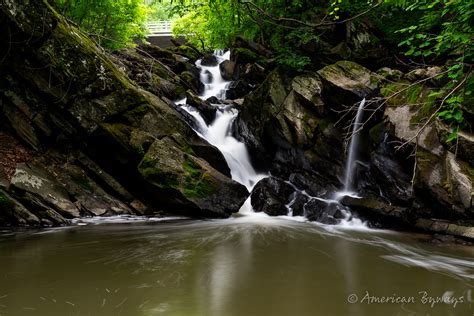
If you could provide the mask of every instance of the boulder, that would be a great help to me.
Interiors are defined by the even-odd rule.
[[[205,88],[203,83],[201,82],[200,77],[200,72],[198,68],[194,67],[193,67],[188,70],[181,73],[180,76],[183,81],[186,82],[187,86],[191,88],[192,89],[194,93],[198,94],[198,95],[203,93]]]
[[[206,123],[209,125],[215,120],[217,108],[208,103],[206,100],[203,100],[194,94],[192,91],[188,90],[186,93],[186,103],[190,106],[194,107],[201,115]]]
[[[323,82],[323,98],[329,102],[334,109],[342,109],[342,105],[350,106],[375,93],[377,89],[378,80],[376,75],[366,68],[356,63],[349,61],[339,61],[334,64],[324,67],[317,72]]]
[[[29,193],[37,197],[42,204],[49,205],[63,216],[66,218],[80,217],[80,211],[69,198],[68,193],[60,183],[56,181],[54,177],[46,172],[46,171],[34,166],[29,166],[25,164],[19,164],[11,180],[11,186],[17,191],[24,193]]]
[[[392,134],[398,139],[403,142],[409,142],[412,146],[417,142],[420,147],[432,153],[432,154],[440,156],[444,153],[444,149],[439,140],[435,124],[434,122],[427,125],[422,132],[418,134],[419,129],[423,126],[421,124],[413,123],[414,119],[415,113],[409,105],[402,105],[398,106],[390,106],[386,107],[384,114],[387,122],[393,126],[393,130]]]
[[[230,60],[226,60],[219,64],[219,66],[220,72],[223,79],[229,81],[237,79],[236,78],[235,74],[236,76],[235,70],[236,66],[235,62],[234,62]]]
[[[324,224],[333,225],[340,223],[341,220],[345,218],[344,211],[343,207],[337,203],[327,203],[326,201],[315,198],[312,198],[305,206],[305,212],[308,220],[312,221],[316,221]]]
[[[290,197],[294,190],[292,186],[280,179],[273,177],[269,177],[261,180],[255,185],[251,195],[251,203],[255,212],[263,212],[271,216],[288,215],[288,209],[286,206],[290,201]]]
[[[228,217],[232,212],[237,212],[248,196],[247,188],[225,176],[213,168],[204,160],[183,152],[176,147],[172,138],[156,139],[147,152],[138,166],[139,173],[147,183],[155,188],[156,193],[155,200],[161,204],[172,206],[177,213],[197,216],[204,215],[214,217]]]
[[[378,199],[366,197],[367,198],[355,198],[350,196],[346,196],[341,199],[341,204],[350,208],[370,218],[385,218],[385,222],[389,221],[393,221],[402,223],[406,225],[410,223],[411,215],[410,209],[393,205],[388,204]]]
[[[201,64],[202,66],[213,67],[218,65],[218,61],[216,56],[213,54],[206,54],[201,60]]]
[[[290,79],[287,74],[279,69],[275,69],[256,90],[246,96],[234,126],[236,135],[243,140],[254,154],[260,158],[255,162],[269,169],[277,175],[287,178],[292,172],[307,173],[311,177],[315,176],[329,184],[338,182],[336,176],[340,170],[343,158],[341,136],[334,128],[332,123],[328,120],[320,118],[319,114],[325,111],[319,93],[321,89],[321,82],[318,75],[309,73]]]

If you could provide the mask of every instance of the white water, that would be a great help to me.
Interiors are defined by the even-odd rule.
[[[200,136],[219,149],[222,153],[231,171],[232,179],[246,186],[249,191],[251,192],[256,183],[269,175],[256,172],[251,163],[248,151],[244,143],[241,142],[232,136],[231,129],[233,123],[238,114],[238,110],[234,107],[230,105],[225,105],[213,104],[217,109],[216,118],[209,126],[205,121],[199,112],[193,107],[186,105],[186,99],[175,102],[179,105],[195,118],[196,124],[196,131]],[[218,60],[218,65],[213,67],[207,66],[202,66],[201,60],[196,61],[196,65],[200,70],[200,79],[204,84],[205,90],[201,98],[206,99],[214,96],[220,99],[224,99],[227,88],[230,83],[222,78],[219,68],[219,64],[230,58],[229,53],[217,52],[216,56]],[[341,221],[340,226],[353,229],[358,228],[367,229],[367,227],[361,220],[352,217],[351,212],[343,212],[346,218]],[[242,206],[238,213],[242,214],[256,216],[260,219],[268,217],[265,213],[260,214],[253,212],[249,197]],[[349,173],[353,173],[352,169],[355,157],[354,152],[357,145],[357,140],[353,137],[350,147],[350,153],[347,166],[351,166],[346,173],[346,179],[353,177]],[[296,192],[306,195],[309,199],[318,199],[330,203],[339,203],[337,197],[350,194],[347,192],[340,192],[336,193],[336,199],[332,200],[328,200],[310,196],[305,191],[301,191],[288,181],[289,184],[293,186]],[[291,207],[294,199],[286,205],[288,211],[288,215],[284,218],[298,221],[307,220],[303,217],[299,216],[295,217],[291,215],[293,211]],[[365,98],[359,107],[354,126],[355,132],[360,120],[362,109],[365,103]]]
[[[346,169],[344,185],[344,192],[351,192],[352,187],[355,168],[356,155],[356,151],[358,147],[360,132],[361,123],[363,110],[366,102],[365,97],[360,103],[357,112],[353,125],[350,144],[349,146],[348,157],[346,163]]]
[[[176,104],[183,104],[182,107],[196,119],[198,134],[221,151],[231,171],[232,179],[246,186],[250,192],[255,184],[268,175],[257,173],[251,164],[249,155],[245,144],[233,137],[231,133],[231,128],[233,123],[239,112],[232,106],[213,105],[217,108],[216,119],[208,126],[199,112],[195,109],[189,106],[185,105],[185,100],[179,100]],[[230,82],[223,79],[219,69],[219,64],[230,58],[230,53],[217,52],[216,56],[218,60],[218,66],[201,66],[201,60],[196,61],[196,66],[201,70],[200,74],[201,80],[204,84],[205,90],[201,98],[204,99],[214,96],[220,99],[225,98],[225,93]],[[244,205],[241,211],[249,210],[248,205]],[[211,73],[211,78],[208,77]]]

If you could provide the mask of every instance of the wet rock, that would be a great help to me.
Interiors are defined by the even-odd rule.
[[[401,207],[393,205],[387,204],[377,199],[373,198],[357,198],[346,196],[341,200],[341,204],[350,208],[368,217],[377,218],[385,218],[385,222],[389,218],[400,222],[406,224],[410,223],[411,214],[408,208]]]
[[[154,142],[138,166],[138,170],[145,181],[156,190],[156,201],[173,208],[176,213],[199,216],[204,214],[211,217],[228,217],[232,213],[237,212],[248,196],[248,191],[244,186],[228,178],[213,168],[204,160],[183,152],[176,147],[171,139],[165,138]]]
[[[305,209],[308,220],[312,221],[316,221],[324,224],[333,225],[337,224],[345,217],[344,215],[342,206],[336,203],[328,203],[324,201],[314,198],[305,205]]]
[[[186,92],[186,96],[187,100],[186,103],[191,106],[195,108],[201,115],[205,121],[208,125],[212,123],[215,120],[217,108],[208,103],[207,101],[203,100],[190,91],[189,90]]]
[[[1,119],[4,124],[3,105],[7,103],[24,115],[15,115],[24,126],[32,125],[40,145],[48,147],[61,141],[62,156],[82,150],[93,164],[76,163],[85,173],[82,183],[75,183],[71,193],[65,187],[68,182],[66,174],[58,185],[59,176],[49,174],[53,168],[40,174],[26,170],[17,171],[11,186],[14,197],[45,224],[67,224],[66,219],[84,214],[108,214],[134,211],[130,204],[137,200],[150,209],[182,214],[187,210],[195,216],[224,217],[238,210],[248,194],[246,188],[226,177],[228,168],[221,168],[223,174],[211,166],[226,163],[221,155],[215,155],[212,147],[200,138],[181,118],[169,103],[139,86],[138,81],[148,82],[154,75],[136,73],[136,83],[127,75],[127,64],[101,50],[80,30],[59,17],[42,1],[24,3],[21,13],[13,17],[4,7],[0,9],[0,24],[9,26],[17,41],[13,41],[5,61],[0,65],[2,74],[0,81],[3,91],[12,91],[16,93],[0,93],[2,112]],[[161,51],[156,51],[163,64],[153,68],[153,74],[169,82],[182,84],[197,94],[203,89],[197,67],[187,67],[180,78],[168,71],[172,67],[183,70],[181,62],[171,60],[173,56]],[[33,21],[49,21],[44,32],[37,32],[37,27],[25,26]],[[135,55],[125,61],[140,64],[143,56]],[[23,38],[28,38],[35,42],[35,49],[21,43]],[[15,95],[25,96],[28,92],[28,102],[15,102]],[[96,185],[107,193],[101,198],[95,195],[103,192]],[[170,77],[160,74],[164,70]],[[50,189],[44,183],[52,184]],[[40,20],[37,12],[42,12]],[[49,65],[47,69],[40,65]]]
[[[435,80],[434,77],[443,72],[443,70],[441,67],[433,66],[434,67],[418,68],[413,70],[405,74],[404,78],[408,80],[413,82],[429,78],[433,78],[432,82],[436,81]]]
[[[379,150],[371,153],[371,159],[370,170],[373,177],[378,185],[378,189],[374,189],[374,193],[378,194],[378,190],[382,191],[383,196],[393,203],[400,205],[410,205],[415,196],[413,190],[411,182],[412,176],[409,172],[414,169],[407,168],[401,164],[388,153],[384,153]]]
[[[271,216],[288,215],[288,210],[286,206],[290,202],[290,197],[294,190],[293,187],[282,180],[274,177],[269,177],[259,181],[254,188],[251,195],[251,203],[255,212],[263,212]]]
[[[201,64],[202,66],[213,67],[218,65],[218,61],[216,56],[213,54],[206,54],[201,60]]]
[[[199,94],[197,95],[202,94],[205,88],[203,83],[201,82],[200,77],[200,71],[196,67],[192,67],[192,68],[188,70],[181,73],[180,76],[183,81],[187,83],[188,87],[192,89],[194,93]]]
[[[296,191],[292,194],[294,195],[292,198],[293,200],[290,206],[292,211],[292,215],[295,216],[305,216],[304,205],[309,201],[309,197],[297,191]]]
[[[238,80],[230,83],[226,92],[225,98],[232,100],[241,98],[245,96],[253,90],[253,86],[252,88],[246,81],[242,80]]]
[[[461,237],[474,242],[474,228],[472,225],[468,225],[461,223],[454,223],[447,221],[432,219],[428,219],[420,218],[416,220],[415,225],[418,228],[430,232],[445,234]]]
[[[235,62],[229,60],[225,60],[220,64],[219,65],[220,72],[223,79],[226,80],[230,81],[236,79],[236,75],[235,70],[236,66]]]
[[[202,79],[203,83],[208,84],[212,83],[213,79],[213,75],[212,74],[209,70],[205,70],[203,74],[203,78]]]

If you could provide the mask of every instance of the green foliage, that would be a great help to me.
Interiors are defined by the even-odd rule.
[[[105,47],[112,49],[117,49],[126,46],[132,46],[135,40],[145,37],[146,30],[144,24],[146,20],[147,11],[142,0],[55,0],[59,12],[79,25],[85,31],[95,38],[98,43]]]
[[[472,44],[474,31],[474,2],[470,1],[456,0],[421,0],[415,1],[385,0],[402,8],[409,13],[419,11],[422,15],[418,23],[407,26],[397,31],[407,37],[399,43],[399,47],[406,47],[405,55],[424,60],[449,59],[447,78],[448,82],[443,89],[445,93],[438,92],[438,96],[442,96],[442,106],[438,114],[440,118],[453,127],[453,132],[448,138],[448,142],[456,139],[458,131],[468,126],[463,109],[465,103],[471,94],[474,83],[472,77],[472,64],[474,60],[474,48]]]

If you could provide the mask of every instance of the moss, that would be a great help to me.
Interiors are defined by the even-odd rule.
[[[167,172],[165,170],[161,170],[156,164],[156,160],[151,158],[147,154],[142,160],[138,166],[138,170],[143,177],[149,181],[162,188],[179,188],[179,181],[177,175],[173,173]]]
[[[150,108],[149,104],[145,103],[137,106],[134,108],[124,113],[123,116],[127,121],[130,124],[135,127],[140,127],[141,121],[143,117],[150,109]]]
[[[186,140],[184,140],[180,143],[179,148],[180,150],[190,155],[196,156],[196,154],[190,145]]]
[[[92,183],[91,183],[89,178],[83,174],[74,174],[70,177],[72,181],[84,189],[91,192],[93,191],[93,188]]]
[[[474,186],[474,167],[473,167],[467,163],[463,163],[464,170],[467,175],[468,175],[472,185]]]
[[[9,208],[13,207],[14,203],[13,201],[1,192],[0,193],[0,208]]]
[[[212,179],[207,173],[203,172],[202,168],[192,160],[188,158],[183,162],[183,168],[188,174],[185,178],[183,193],[186,197],[191,198],[197,198],[206,197],[214,193],[216,189],[216,185]]]
[[[261,57],[251,50],[244,48],[236,48],[233,52],[236,61],[241,64],[250,63],[256,63],[254,62],[266,64],[265,63],[265,62]]]

